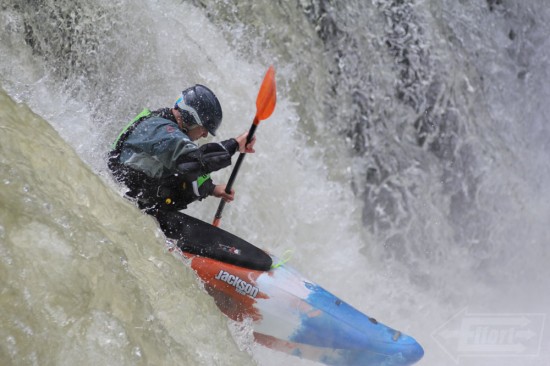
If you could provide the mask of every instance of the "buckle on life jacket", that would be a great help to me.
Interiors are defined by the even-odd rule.
[[[162,200],[165,204],[170,205],[174,203],[172,198],[172,189],[169,188],[165,186],[158,186],[157,189],[156,196]]]

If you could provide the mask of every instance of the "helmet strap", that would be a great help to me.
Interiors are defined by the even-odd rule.
[[[191,131],[199,127],[201,127],[200,125],[196,124],[184,124],[184,132],[186,132],[186,133]]]
[[[195,128],[199,127],[201,126],[195,123],[190,124],[185,122],[184,119],[180,111],[179,110],[180,114],[179,119],[177,116],[176,118],[179,129],[185,133],[187,133],[192,130],[197,129]]]
[[[173,108],[172,113],[174,116],[178,125],[179,129],[183,131],[183,132],[187,132],[188,131],[188,127],[185,123],[183,119],[183,116],[180,110],[177,109],[179,108]]]

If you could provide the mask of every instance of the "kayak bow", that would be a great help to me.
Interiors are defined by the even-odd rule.
[[[296,270],[283,263],[267,271],[254,270],[185,252],[176,247],[175,250],[181,257],[197,274],[203,282],[206,290],[213,297],[218,308],[232,320],[240,322],[251,318],[255,341],[269,348],[329,365],[411,365],[421,359],[424,353],[423,349],[413,338],[382,324],[360,312],[314,283],[300,275]],[[272,256],[274,263],[280,263],[278,258]]]

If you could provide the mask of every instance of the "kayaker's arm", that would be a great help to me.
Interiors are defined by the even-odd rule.
[[[231,139],[216,143],[210,143],[202,145],[196,150],[181,156],[177,159],[177,167],[178,171],[186,176],[190,180],[194,180],[201,176],[221,169],[231,165],[231,158],[237,150],[239,146],[235,139]]]

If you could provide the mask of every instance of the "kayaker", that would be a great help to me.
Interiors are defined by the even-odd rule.
[[[195,141],[210,134],[214,136],[222,121],[222,111],[220,103],[214,93],[204,85],[198,84],[184,90],[172,108],[165,108],[153,111],[145,109],[129,123],[119,135],[109,155],[109,167],[116,179],[127,186],[129,190],[126,195],[137,202],[138,206],[158,220],[162,229],[169,238],[181,239],[184,235],[186,215],[179,212],[195,201],[211,196],[219,197],[228,202],[234,200],[234,191],[228,194],[225,192],[226,184],[213,184],[210,173],[231,165],[231,156],[238,152],[254,153],[255,138],[246,146],[247,131],[237,137],[216,143],[208,143],[198,146]]]

